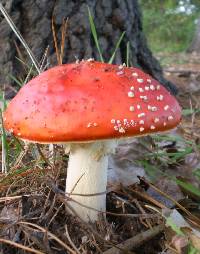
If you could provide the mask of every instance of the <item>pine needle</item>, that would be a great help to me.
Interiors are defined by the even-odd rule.
[[[20,32],[16,26],[7,12],[1,3],[0,4],[0,10],[3,15],[8,23],[10,27],[18,38],[26,50],[30,58],[36,69],[39,74],[40,72],[39,66],[36,59],[31,50],[22,36]]]

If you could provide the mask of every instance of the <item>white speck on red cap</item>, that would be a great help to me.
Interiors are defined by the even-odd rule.
[[[169,115],[171,116],[168,116],[168,120],[173,120],[174,119],[173,116]]]
[[[167,106],[164,106],[164,110],[167,111],[169,109],[169,105],[165,105]]]
[[[164,97],[161,93],[158,97],[157,95],[157,100],[160,101],[161,101],[165,98]]]
[[[125,129],[122,127],[120,127],[119,130],[120,133],[125,133]]]
[[[128,92],[128,97],[132,98],[133,96],[134,98],[134,93],[131,91]]]
[[[144,127],[140,127],[140,132],[143,132],[144,131]]]
[[[138,118],[144,117],[145,115],[145,113],[140,113],[139,115],[138,113]]]
[[[135,72],[131,74],[133,75],[131,76],[138,77],[138,73]]]
[[[120,70],[122,71],[119,71],[115,74],[119,75],[123,75],[124,73],[124,71]]]
[[[154,85],[150,85],[150,90],[154,91],[155,90],[155,86]]]

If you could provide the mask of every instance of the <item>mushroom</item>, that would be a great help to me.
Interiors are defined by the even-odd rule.
[[[10,103],[4,114],[4,125],[6,129],[19,138],[27,141],[41,143],[62,143],[69,144],[69,158],[66,183],[66,194],[72,198],[69,203],[76,213],[85,221],[94,221],[98,219],[98,211],[106,212],[106,195],[108,155],[115,150],[116,140],[121,138],[146,135],[169,130],[177,126],[181,119],[181,109],[175,98],[161,85],[154,79],[140,70],[135,68],[102,63],[91,60],[57,66],[42,73],[27,83]]]

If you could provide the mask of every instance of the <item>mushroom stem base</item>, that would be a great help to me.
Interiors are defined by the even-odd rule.
[[[75,144],[71,145],[70,151],[68,168],[67,172],[66,187],[66,195],[69,195],[72,200],[73,201],[69,201],[69,205],[71,206],[78,216],[79,216],[85,221],[91,221],[93,222],[98,219],[99,212],[106,212],[106,192],[107,178],[108,156],[109,150],[113,148],[109,141],[106,142],[99,142],[83,144]],[[87,195],[89,196],[82,196]]]

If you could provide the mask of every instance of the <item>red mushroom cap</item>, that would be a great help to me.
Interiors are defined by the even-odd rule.
[[[181,116],[181,109],[175,98],[161,85],[155,80],[140,70],[135,68],[128,68],[121,65],[112,65],[89,60],[78,63],[66,64],[49,69],[27,83],[10,103],[4,114],[4,125],[7,130],[22,139],[43,143],[88,141],[123,137],[138,136],[155,132],[165,131],[174,127],[180,122]]]

